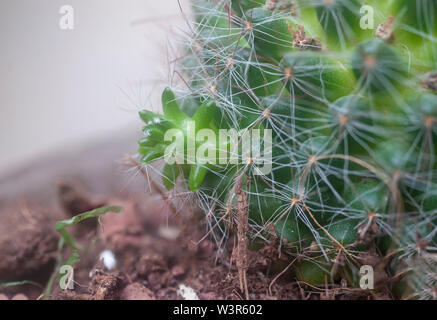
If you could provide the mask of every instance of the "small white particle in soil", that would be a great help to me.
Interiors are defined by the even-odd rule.
[[[182,296],[183,299],[186,300],[199,300],[199,298],[197,294],[194,290],[194,289],[183,284],[180,284],[177,293]]]
[[[158,230],[159,237],[160,236],[168,240],[174,240],[178,237],[180,232],[178,228],[170,226],[160,226]]]
[[[116,267],[117,261],[116,263],[116,259],[112,251],[108,250],[104,250],[100,255],[100,260],[104,262],[103,263],[105,267],[107,270],[111,270]]]

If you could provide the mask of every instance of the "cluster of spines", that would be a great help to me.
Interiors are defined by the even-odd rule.
[[[165,157],[162,134],[165,128],[183,127],[183,119],[194,119],[203,128],[234,128],[238,130],[271,129],[273,133],[273,172],[265,175],[255,175],[256,162],[241,158],[243,165],[215,165],[183,164],[165,165],[163,173],[164,184],[171,190],[180,182],[196,194],[200,205],[207,215],[212,233],[222,242],[230,231],[227,225],[235,223],[236,196],[234,190],[236,179],[244,176],[248,186],[250,234],[253,240],[267,240],[272,225],[282,240],[280,248],[299,257],[296,268],[298,278],[315,285],[323,285],[344,277],[352,285],[356,285],[356,271],[367,251],[380,257],[391,256],[394,263],[384,268],[393,278],[405,274],[403,296],[429,298],[435,294],[437,219],[437,180],[436,176],[437,108],[436,76],[433,71],[437,69],[437,33],[433,17],[437,14],[437,0],[352,1],[340,0],[290,1],[286,0],[223,0],[219,1],[196,1],[194,5],[195,23],[187,49],[189,53],[180,64],[185,79],[182,84],[164,92],[163,99],[164,115],[158,117],[143,110],[142,117],[148,124],[145,129],[146,137],[140,141],[144,164]],[[372,7],[379,27],[374,30],[361,30],[362,6],[366,4]],[[204,110],[215,116],[206,118]]]

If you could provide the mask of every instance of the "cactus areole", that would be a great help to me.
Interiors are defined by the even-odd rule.
[[[289,281],[314,286],[360,288],[362,266],[370,266],[386,281],[374,282],[373,294],[410,299],[431,299],[437,296],[437,226],[437,0],[224,0],[218,1],[192,0],[194,18],[191,24],[192,35],[186,39],[183,57],[177,60],[178,75],[184,80],[163,91],[161,115],[143,109],[139,114],[144,123],[144,137],[138,140],[142,166],[163,164],[161,175],[164,186],[170,191],[194,199],[204,213],[209,235],[221,245],[234,234],[239,238],[239,271],[242,293],[246,291],[247,252],[243,246],[276,245],[279,252],[294,261]]]

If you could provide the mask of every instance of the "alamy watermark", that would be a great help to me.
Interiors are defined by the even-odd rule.
[[[368,5],[363,5],[360,9],[360,13],[362,16],[360,20],[360,28],[364,30],[369,29],[374,29],[374,9],[372,6]]]
[[[374,270],[372,266],[368,265],[362,265],[359,272],[360,274],[360,278],[359,285],[362,290],[374,290]],[[68,265],[64,265],[60,267],[59,273],[62,275],[59,279],[59,285],[62,290],[67,290],[65,289],[74,290],[74,270],[72,266]]]
[[[59,26],[61,30],[73,30],[74,28],[74,8],[70,5],[64,5],[60,7],[59,12],[61,15],[59,22]]]
[[[368,289],[373,290],[374,288],[374,271],[372,266],[367,265],[363,265],[360,269],[360,288],[364,290]]]
[[[62,265],[59,270],[59,274],[62,275],[59,279],[59,285],[62,290],[67,290],[65,289],[73,290],[74,288],[74,270],[72,266],[70,265]]]
[[[187,121],[186,126],[186,131],[179,129],[170,129],[165,132],[164,139],[165,142],[172,142],[165,148],[164,157],[167,164],[219,164],[223,165],[232,164],[238,164],[253,165],[255,175],[266,175],[270,173],[272,169],[272,129],[255,129],[238,131],[234,129],[222,129],[218,130],[218,137],[216,132],[211,129],[201,129],[196,132],[195,121]]]

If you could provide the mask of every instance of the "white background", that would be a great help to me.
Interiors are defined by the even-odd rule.
[[[24,164],[28,164],[47,154],[73,149],[116,132],[121,135],[140,129],[141,125],[137,119],[137,110],[141,108],[160,110],[159,98],[160,90],[169,80],[170,69],[168,65],[169,56],[174,59],[174,53],[168,46],[169,40],[180,34],[186,23],[176,0],[20,0],[0,0],[0,176],[5,173]],[[62,5],[71,5],[74,9],[75,29],[71,31],[60,30],[59,23],[61,16],[59,10]],[[188,15],[189,8],[186,2],[182,1],[183,10]]]

